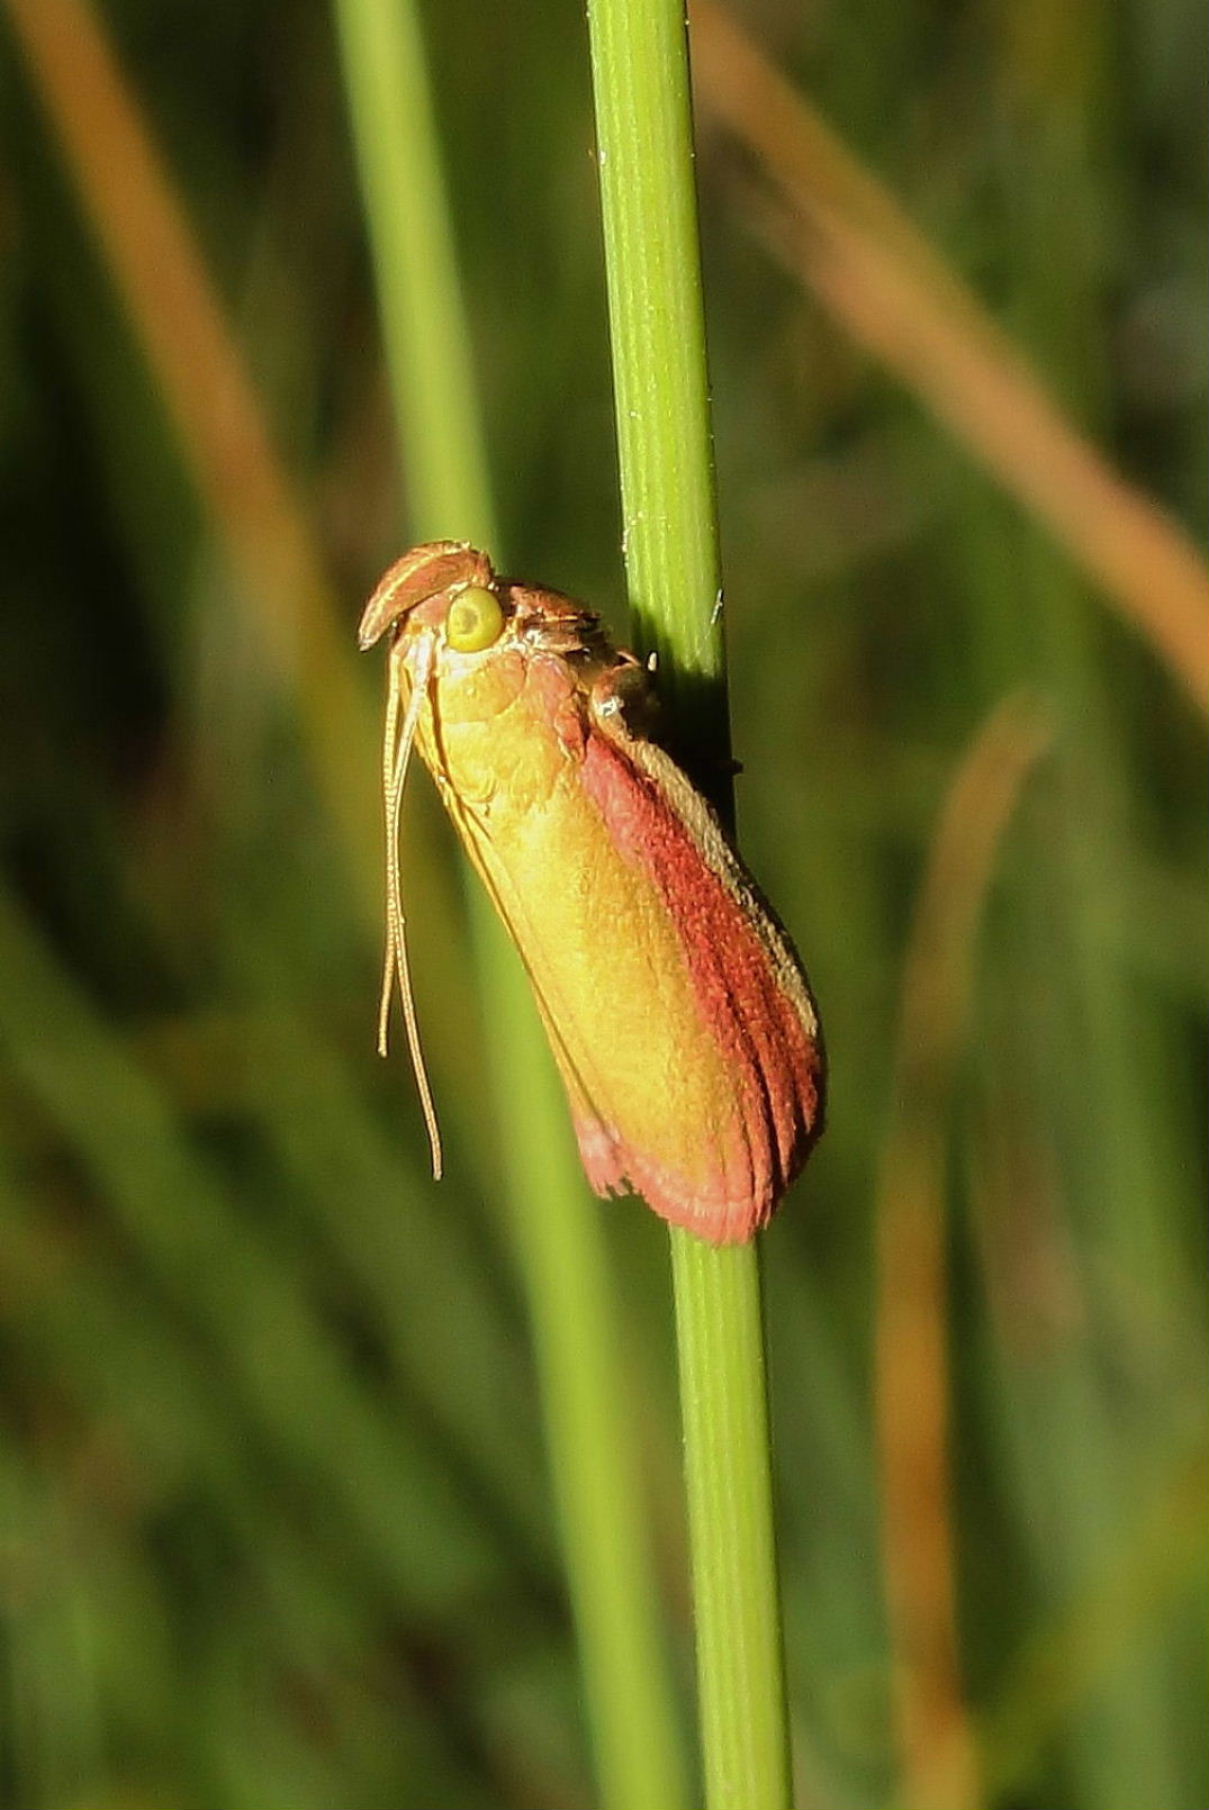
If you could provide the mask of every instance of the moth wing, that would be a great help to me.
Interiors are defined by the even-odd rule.
[[[571,1104],[585,1169],[599,1194],[634,1189],[665,1217],[719,1243],[747,1237],[768,1218],[821,1126],[822,1060],[816,1014],[799,960],[710,811],[674,762],[657,745],[592,730],[577,761],[567,765],[547,801],[512,820],[449,800],[464,839],[527,969]]]

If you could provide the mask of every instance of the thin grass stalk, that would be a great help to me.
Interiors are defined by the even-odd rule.
[[[588,1200],[562,1097],[519,963],[477,885],[471,903],[475,961],[488,1010],[485,1029],[505,1159],[500,1178],[518,1244],[528,1298],[601,1798],[612,1810],[675,1810],[684,1800],[679,1743],[670,1682],[658,1632],[658,1604],[632,1428],[623,1412],[621,1341],[599,1214]],[[419,17],[411,0],[337,0],[336,12],[401,443],[406,451],[410,522],[416,538],[465,538],[500,554],[473,363]]]
[[[357,909],[370,933],[381,923],[381,809],[363,779],[378,766],[380,740],[348,625],[348,602],[336,599],[310,514],[278,452],[236,334],[198,245],[185,202],[132,83],[91,0],[0,0],[7,7],[36,89],[165,414],[246,618],[257,636],[264,665],[293,707],[320,799],[342,852]],[[448,997],[451,954],[446,953],[455,906],[441,867],[419,847],[411,869],[413,907],[423,918]],[[449,1064],[444,1040],[434,1039],[430,1051],[438,1072]]]
[[[113,281],[125,307],[197,490],[273,668],[294,697],[313,772],[367,910],[371,889],[376,891],[377,810],[357,779],[375,759],[376,739],[354,671],[355,652],[342,641],[335,602],[313,534],[274,449],[261,405],[168,168],[94,7],[85,0],[4,0],[18,42]]]
[[[918,900],[904,971],[891,1115],[883,1151],[877,1213],[879,1289],[876,1358],[877,1433],[882,1480],[882,1536],[893,1665],[893,1707],[900,1773],[896,1802],[942,1810],[975,1810],[985,1800],[962,1674],[952,1499],[950,1412],[952,1385],[946,1340],[947,1274],[945,1247],[946,1136],[954,1071],[968,1018],[976,939],[994,876],[995,861],[1024,785],[1047,746],[1048,727],[1034,702],[1016,692],[994,710],[958,769],[939,822]]]
[[[720,578],[684,16],[680,0],[591,0],[589,13],[612,342],[627,574],[637,643],[655,655],[671,733],[685,759],[728,817],[732,815]],[[715,1249],[675,1229],[671,1238],[696,1624],[699,1706],[708,1810],[782,1810],[792,1799],[776,1562],[761,1284],[756,1246]]]
[[[1120,474],[1071,422],[982,304],[887,191],[770,62],[718,0],[693,0],[701,103],[753,154],[790,206],[765,215],[769,235],[845,331],[885,363],[1007,490],[1035,515],[1169,669],[1202,713],[1209,711],[1209,577],[1203,553],[1180,524]]]

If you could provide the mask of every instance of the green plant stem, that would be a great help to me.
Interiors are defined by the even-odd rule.
[[[636,641],[658,656],[660,691],[677,739],[704,770],[728,776],[729,736],[712,451],[692,153],[692,125],[682,7],[673,0],[592,0],[589,9],[623,514],[623,545]],[[709,788],[728,817],[733,808],[728,777]]]
[[[679,1739],[668,1672],[659,1636],[657,1592],[640,1491],[632,1421],[623,1411],[621,1340],[599,1213],[588,1198],[563,1099],[518,959],[476,883],[470,906],[476,965],[487,1001],[486,1038],[504,1159],[501,1177],[526,1287],[602,1803],[614,1810],[677,1810],[684,1800]],[[500,556],[466,323],[417,12],[410,0],[337,0],[337,12],[401,440],[406,448],[411,522],[418,538],[466,538]]]
[[[775,1547],[761,1286],[757,1248],[753,1245],[713,1249],[685,1232],[671,1234],[687,1484],[697,1626],[698,1694],[709,1810],[781,1810],[792,1800]]]
[[[379,293],[382,328],[399,439],[405,454],[408,512],[412,528],[423,538],[465,538],[496,553],[498,537],[466,321],[419,14],[412,0],[335,0],[359,175]]]
[[[592,0],[589,9],[613,355],[627,572],[638,640],[657,655],[661,691],[679,750],[729,815],[728,738],[720,584],[685,30],[681,0]],[[777,1581],[760,1274],[755,1246],[712,1249],[682,1231],[671,1234],[696,1621],[701,1732],[709,1810],[783,1810],[791,1795],[781,1624]]]

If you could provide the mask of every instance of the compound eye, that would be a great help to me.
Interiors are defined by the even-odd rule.
[[[503,609],[494,591],[478,586],[469,586],[457,595],[450,604],[446,617],[445,632],[448,645],[456,651],[467,653],[482,651],[495,643],[503,632],[505,620]]]

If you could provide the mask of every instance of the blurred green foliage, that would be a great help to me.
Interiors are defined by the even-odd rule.
[[[521,1292],[492,1187],[498,1146],[484,1109],[478,1002],[466,983],[449,839],[422,784],[409,802],[417,991],[446,1123],[450,1176],[434,1189],[407,1074],[373,1055],[377,936],[307,759],[292,692],[221,556],[0,8],[0,1351],[0,1803],[29,1810],[568,1808],[593,1801]],[[1054,733],[1003,846],[978,951],[971,1023],[946,1121],[957,1558],[964,1676],[994,1810],[1202,1810],[1209,1797],[1203,1504],[1206,1453],[1204,727],[1169,676],[1032,524],[819,311],[766,252],[735,157],[705,124],[699,157],[743,845],[807,956],[829,1029],[833,1109],[827,1139],[766,1241],[790,1687],[803,1809],[874,1810],[895,1789],[872,1389],[875,1206],[910,917],[946,786],[991,709],[1022,684],[1042,702]],[[1206,462],[1204,48],[1191,4],[794,7],[763,0],[760,36],[973,282],[1096,442],[1200,535]],[[363,597],[397,545],[407,460],[397,461],[330,17],[319,2],[109,0],[104,14],[226,303],[353,631]],[[621,596],[610,392],[584,26],[576,6],[442,4],[426,16],[502,520],[523,572],[610,608]],[[627,1391],[645,1451],[671,1643],[689,1672],[664,1236],[638,1204],[603,1207],[627,1302]]]

